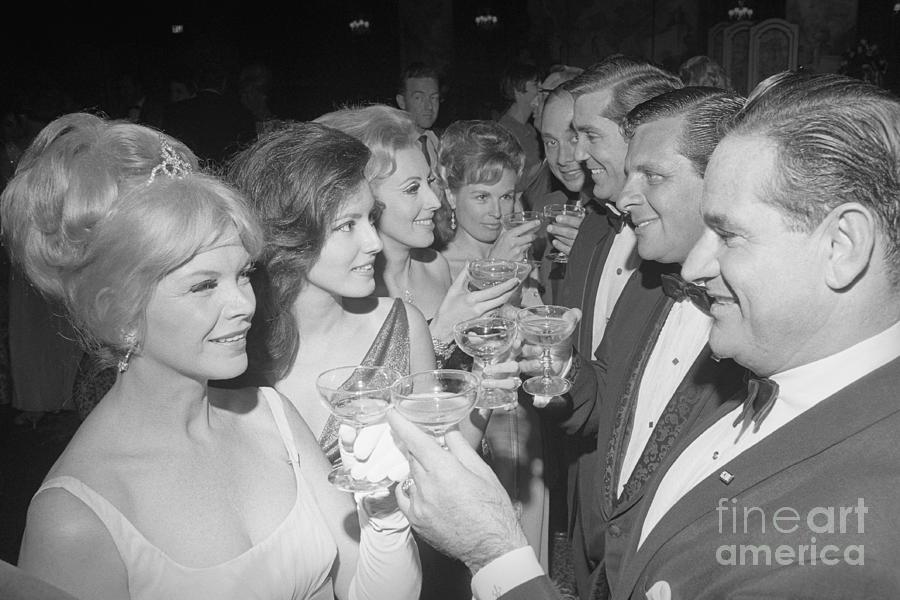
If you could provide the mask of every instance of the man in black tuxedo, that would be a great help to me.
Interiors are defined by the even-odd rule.
[[[634,511],[660,461],[703,415],[716,408],[740,387],[743,371],[732,361],[714,361],[706,343],[712,319],[679,288],[677,272],[703,230],[699,204],[707,160],[718,142],[718,123],[740,110],[742,99],[735,94],[717,89],[692,87],[667,92],[636,106],[624,119],[621,132],[629,142],[625,161],[626,183],[615,201],[620,212],[628,213],[635,230],[641,267],[624,289],[593,362],[584,365],[588,376],[576,375],[572,395],[575,406],[590,407],[589,420],[579,422],[573,418],[566,425],[577,436],[597,435],[593,449],[577,459],[570,501],[570,512],[576,582],[581,598],[601,599],[609,596],[607,577],[615,578],[621,553],[618,528],[607,529],[608,521]],[[591,384],[591,376],[602,384]]]
[[[710,345],[717,356],[730,357],[754,372],[746,390],[683,440],[661,465],[636,516],[620,523],[625,549],[614,598],[892,598],[900,596],[900,504],[895,490],[900,472],[900,404],[896,401],[900,377],[900,100],[878,87],[841,76],[782,73],[763,82],[752,92],[743,111],[729,125],[710,162],[701,207],[707,228],[683,267],[684,278],[703,283],[712,299]]]
[[[562,105],[572,101],[572,125],[576,138],[573,159],[588,168],[592,183],[592,200],[586,203],[584,220],[564,215],[546,227],[553,236],[553,247],[569,254],[564,276],[554,291],[554,304],[581,309],[582,317],[574,335],[576,351],[586,360],[590,360],[602,338],[609,318],[626,283],[640,262],[635,250],[635,237],[632,230],[624,226],[624,219],[608,206],[616,197],[625,181],[624,164],[627,144],[618,127],[626,113],[637,104],[661,93],[683,87],[678,78],[643,59],[613,55],[593,65],[576,77],[563,83],[554,91]],[[575,458],[595,445],[592,434],[588,434],[586,443],[579,440],[563,440],[562,456],[547,455],[545,461],[564,464],[561,468],[551,467],[550,472],[570,470]],[[574,423],[590,414],[590,406],[577,406],[573,409],[568,400],[556,398],[542,411],[547,422],[568,418]],[[567,496],[572,497],[571,477],[568,473]],[[539,407],[544,399],[536,399],[535,405]]]
[[[635,238],[632,231],[624,227],[621,219],[609,217],[607,203],[613,203],[625,182],[624,164],[627,143],[620,130],[621,123],[628,111],[638,104],[659,94],[683,87],[678,78],[642,59],[613,55],[597,63],[559,87],[574,98],[573,126],[577,134],[575,158],[584,164],[593,182],[593,206],[581,223],[573,217],[559,217],[558,222],[548,225],[548,231],[556,236],[552,245],[568,253],[568,263],[557,303],[565,306],[582,309],[582,317],[575,335],[576,348],[583,357],[591,357],[601,340],[607,321],[626,282],[639,263],[635,251]]]
[[[610,208],[625,181],[624,165],[627,143],[620,130],[620,125],[627,112],[637,104],[661,93],[683,87],[678,78],[643,59],[614,55],[602,60],[554,90],[552,100],[557,108],[571,104],[571,128],[576,135],[571,161],[583,164],[591,178],[585,218],[562,216],[546,227],[553,236],[553,247],[568,254],[567,263],[550,271],[551,282],[563,271],[562,281],[554,285],[554,304],[580,309],[583,314],[574,336],[576,349],[586,361],[592,357],[602,338],[609,318],[627,282],[640,263],[635,248],[635,235],[615,208]],[[545,426],[547,475],[555,491],[551,494],[554,522],[567,505],[569,511],[574,493],[572,469],[576,458],[595,447],[592,431],[582,438],[564,439],[553,421],[569,419],[565,431],[576,428],[574,424],[591,410],[586,405],[571,406],[568,399],[554,398],[542,410]],[[568,128],[557,128],[556,135],[549,138],[558,142]],[[545,399],[537,398],[534,406],[541,406]]]

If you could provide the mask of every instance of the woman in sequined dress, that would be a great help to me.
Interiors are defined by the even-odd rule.
[[[261,376],[294,403],[333,464],[339,459],[337,420],[319,399],[315,383],[320,373],[339,366],[362,364],[392,367],[402,375],[434,368],[432,342],[424,318],[415,307],[399,299],[374,297],[376,257],[383,247],[374,225],[378,211],[364,172],[371,155],[364,145],[350,136],[319,124],[292,123],[264,136],[232,160],[228,178],[245,194],[266,232],[266,248],[254,283],[260,304],[251,334],[250,372]]]

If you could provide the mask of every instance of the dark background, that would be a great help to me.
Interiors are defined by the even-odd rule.
[[[167,73],[189,66],[196,43],[215,45],[235,77],[241,65],[258,59],[274,71],[271,106],[278,117],[309,119],[347,102],[376,101],[392,103],[399,69],[409,60],[426,60],[443,68],[445,98],[438,127],[458,118],[488,118],[502,106],[497,83],[504,64],[521,57],[545,66],[559,61],[584,67],[614,50],[643,54],[673,70],[688,56],[706,53],[706,32],[714,23],[724,20],[736,0],[526,0],[485,3],[479,0],[376,0],[340,1],[308,0],[277,7],[259,3],[215,7],[192,2],[94,4],[63,10],[39,5],[19,7],[20,17],[5,20],[4,50],[0,52],[5,94],[36,86],[53,87],[66,96],[67,108],[108,107],[113,103],[115,78],[127,69],[139,74],[150,94],[165,94]],[[833,24],[840,34],[826,32],[820,23],[810,23],[809,37],[838,55],[862,36],[878,43],[892,64],[886,85],[897,85],[898,17],[892,17],[893,0],[748,0],[757,21],[770,17],[789,17],[811,11],[825,19],[847,19],[841,14],[829,17],[829,6],[855,11],[857,22]],[[501,23],[494,31],[481,31],[474,26],[475,14],[494,13]],[[352,35],[348,23],[359,16],[370,20],[371,30],[365,35]],[[172,24],[184,25],[184,32],[175,36],[171,31]]]

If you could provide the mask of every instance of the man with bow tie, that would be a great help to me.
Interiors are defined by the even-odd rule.
[[[570,129],[576,133],[574,148],[570,149],[572,163],[582,163],[589,172],[591,196],[584,219],[562,215],[546,229],[554,235],[554,247],[569,254],[563,278],[554,294],[553,303],[581,310],[582,315],[573,339],[576,350],[585,360],[590,360],[604,335],[610,317],[626,285],[640,263],[635,248],[634,230],[624,225],[627,219],[611,205],[625,182],[624,163],[627,146],[619,127],[626,113],[637,104],[662,93],[683,87],[677,77],[643,59],[614,55],[598,62],[554,91],[556,107],[567,106],[569,111],[555,135],[549,130],[542,131],[546,140],[559,139]],[[557,485],[566,494],[553,494],[551,500],[553,516],[570,511],[575,492],[573,468],[577,457],[596,448],[593,429],[583,426],[594,414],[593,405],[598,378],[591,375],[584,384],[592,389],[584,394],[585,404],[573,405],[574,396],[554,399],[541,413],[548,424],[544,439],[556,442],[544,452],[548,475],[567,471],[566,480]],[[522,364],[526,371],[539,369],[538,360]],[[566,422],[561,430],[552,423],[564,418]],[[580,577],[587,577],[586,569],[578,568]],[[549,399],[537,398],[536,407]],[[578,435],[564,436],[576,430]]]
[[[679,445],[661,465],[632,529],[614,594],[618,598],[720,598],[729,597],[900,598],[900,505],[896,493],[900,472],[900,275],[900,101],[878,87],[836,75],[805,75],[782,73],[758,85],[709,160],[701,209],[706,229],[683,266],[684,278],[705,284],[711,301],[710,347],[719,356],[732,358],[756,374],[748,382],[755,399],[730,401]]]
[[[634,251],[635,239],[633,232],[625,226],[620,214],[609,207],[625,183],[624,164],[627,142],[622,136],[619,127],[626,113],[636,105],[659,94],[682,87],[680,79],[645,60],[618,55],[613,55],[602,60],[561,86],[574,99],[572,125],[577,135],[575,159],[584,164],[593,182],[592,197],[599,210],[588,210],[583,222],[579,223],[574,217],[559,217],[558,222],[548,224],[547,230],[555,236],[554,246],[568,253],[568,265],[555,303],[582,310],[582,317],[575,335],[575,346],[582,356],[590,358],[602,339],[608,320],[626,283],[640,262]]]
[[[677,273],[704,229],[699,206],[707,161],[719,139],[718,124],[739,111],[744,100],[732,92],[711,88],[690,87],[665,93],[638,105],[623,119],[622,132],[629,145],[624,163],[626,181],[616,200],[617,209],[631,216],[642,266],[623,291],[595,357],[605,370],[605,380],[594,401],[594,420],[597,430],[596,451],[579,458],[574,503],[573,535],[579,594],[584,600],[607,598],[618,574],[630,527],[649,482],[666,454],[707,414],[716,409],[743,385],[743,369],[731,361],[715,361],[707,344],[711,321],[704,291],[681,280]],[[575,396],[590,390],[576,387]]]

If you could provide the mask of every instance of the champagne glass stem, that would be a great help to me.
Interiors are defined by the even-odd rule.
[[[551,348],[548,346],[543,346],[542,351],[541,361],[543,369],[543,381],[548,383],[551,379],[552,371],[552,359]]]

